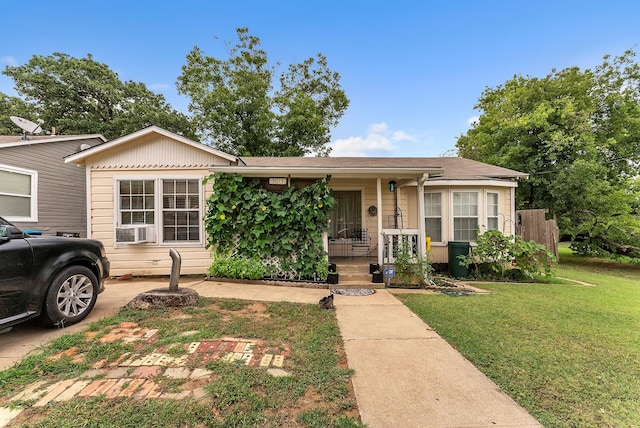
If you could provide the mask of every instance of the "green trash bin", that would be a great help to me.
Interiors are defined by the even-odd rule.
[[[448,259],[449,273],[452,277],[457,278],[466,278],[468,275],[468,268],[461,264],[458,256],[463,255],[468,255],[470,250],[470,243],[467,241],[449,241],[448,246]]]

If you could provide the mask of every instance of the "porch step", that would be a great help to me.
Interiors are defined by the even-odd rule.
[[[350,282],[371,283],[372,279],[371,275],[367,273],[355,273],[345,272],[338,269],[340,283],[349,281]]]
[[[337,287],[352,288],[383,288],[385,284],[372,283],[372,276],[369,272],[371,263],[374,263],[374,259],[362,257],[352,259],[335,259],[331,261],[336,264],[336,270],[339,274],[339,282]]]

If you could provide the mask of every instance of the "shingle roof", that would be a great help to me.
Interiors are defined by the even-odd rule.
[[[528,174],[468,159],[456,157],[431,157],[427,158],[403,157],[278,157],[243,157],[239,159],[246,165],[252,167],[309,168],[307,169],[338,168],[368,169],[375,168],[392,168],[396,169],[407,168],[444,169],[444,174],[430,179],[451,180],[462,180],[496,178],[526,178]]]
[[[5,147],[50,143],[65,141],[87,140],[92,139],[99,139],[103,142],[107,140],[100,134],[89,134],[85,135],[29,135],[25,140],[21,135],[7,136],[0,135],[0,148]]]

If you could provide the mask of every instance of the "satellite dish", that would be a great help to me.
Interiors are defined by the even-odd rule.
[[[27,139],[26,138],[26,134],[38,134],[42,132],[41,124],[45,122],[41,119],[38,119],[36,123],[20,117],[14,116],[10,116],[10,119],[12,122],[23,130],[23,138]]]
[[[80,149],[80,151],[83,151],[88,149],[92,147],[91,146],[90,144],[83,143],[85,144],[81,144]]]

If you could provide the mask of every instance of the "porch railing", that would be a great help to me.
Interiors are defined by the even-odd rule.
[[[383,229],[381,233],[383,240],[384,247],[383,254],[383,259],[388,263],[393,264],[399,248],[406,247],[411,257],[415,257],[419,255],[419,248],[418,244],[419,234],[419,229]]]

